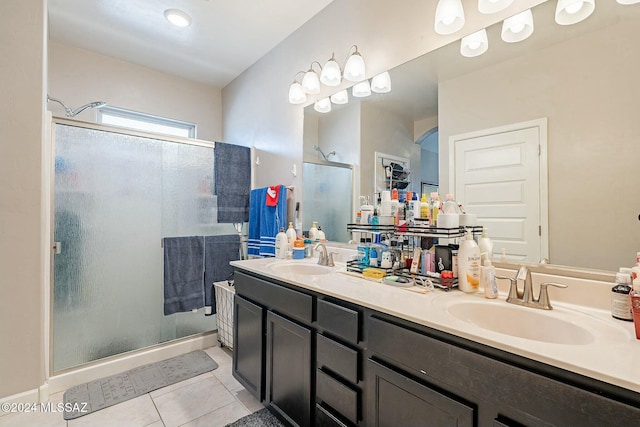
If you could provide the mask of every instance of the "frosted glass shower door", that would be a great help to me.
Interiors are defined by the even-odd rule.
[[[347,230],[347,224],[351,222],[352,202],[352,171],[350,167],[334,165],[309,163],[305,162],[303,166],[303,203],[302,208],[304,216],[303,223],[305,230],[309,229],[315,220],[325,233],[327,240],[341,242],[347,242],[350,238],[350,234]]]
[[[212,232],[198,215],[198,205],[207,182],[213,179],[213,148],[204,147],[63,124],[55,124],[54,240],[61,243],[60,253],[54,256],[53,291],[53,370],[58,371],[109,356],[154,345],[167,340],[216,328],[215,316],[206,317],[201,313],[182,313],[178,316],[163,316],[163,275],[161,239],[168,236],[204,234]]]

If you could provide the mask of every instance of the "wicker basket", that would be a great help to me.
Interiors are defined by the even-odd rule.
[[[216,307],[218,330],[218,340],[222,346],[226,346],[233,350],[233,299],[235,292],[235,288],[226,281],[219,282],[214,282],[215,295],[216,299]]]

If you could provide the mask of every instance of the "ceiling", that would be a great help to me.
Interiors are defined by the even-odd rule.
[[[222,88],[248,68],[329,4],[333,0],[271,0],[267,1],[245,0],[48,0],[49,39],[130,62],[195,81]],[[175,27],[164,18],[164,11],[170,8],[181,9],[192,17],[192,24],[185,28]]]

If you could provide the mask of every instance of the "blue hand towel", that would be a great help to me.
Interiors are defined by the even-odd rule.
[[[200,236],[193,236],[189,237],[182,237],[164,238],[164,314],[168,315],[178,312],[184,312],[204,307],[204,238]]]
[[[248,235],[248,255],[256,256],[260,256],[260,226],[262,206],[265,204],[266,196],[266,188],[259,188],[251,191],[250,196],[249,214]]]
[[[259,254],[262,256],[275,256],[275,238],[280,228],[285,228],[287,217],[287,191],[284,186],[280,186],[277,204],[276,206],[267,206],[266,199],[267,188],[264,189],[264,199],[261,200],[262,203],[260,215],[260,239]]]
[[[251,182],[251,159],[250,148],[226,143],[216,142],[214,152],[215,193],[217,194],[217,223],[230,223],[247,222],[249,218],[249,198]]]
[[[240,259],[239,253],[240,247],[240,236],[236,234],[226,234],[228,235],[205,236],[205,269],[204,273],[205,291],[205,315],[211,315],[216,313],[216,308],[215,293],[213,290],[213,283],[229,279],[233,272],[233,268],[229,263],[232,261]]]

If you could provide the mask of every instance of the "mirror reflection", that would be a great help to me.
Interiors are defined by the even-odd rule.
[[[555,264],[613,271],[633,264],[640,240],[640,201],[635,198],[634,188],[640,174],[635,164],[640,152],[640,122],[636,119],[640,89],[637,77],[640,61],[635,44],[640,30],[640,4],[626,6],[613,2],[600,2],[589,19],[575,25],[561,26],[554,22],[555,2],[545,2],[532,10],[536,29],[530,38],[518,43],[505,43],[500,39],[501,23],[487,29],[489,48],[485,54],[472,58],[460,55],[460,43],[456,42],[390,70],[392,89],[390,93],[373,95],[357,101],[352,97],[347,105],[334,105],[331,113],[320,115],[310,106],[305,109],[304,160],[317,160],[319,154],[312,147],[317,144],[324,152],[337,151],[335,161],[355,165],[356,196],[375,193],[374,153],[379,152],[411,159],[411,191],[421,191],[422,182],[439,185],[441,196],[451,191],[466,207],[465,192],[457,193],[455,178],[450,171],[450,145],[459,135],[542,119],[546,119],[547,162],[542,172],[546,177],[547,192],[542,191],[541,205],[545,203],[549,212],[540,219],[543,223],[541,241],[546,242],[549,260]],[[510,241],[492,234],[498,254]],[[498,167],[492,173],[501,174]]]

